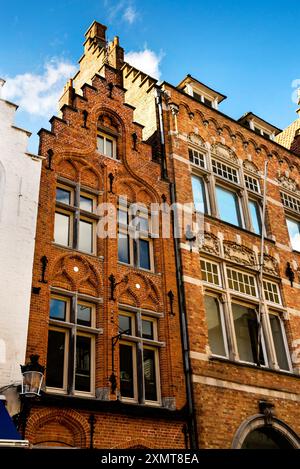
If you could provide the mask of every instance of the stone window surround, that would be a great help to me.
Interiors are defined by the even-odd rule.
[[[233,225],[246,230],[255,233],[254,228],[252,224],[251,215],[249,207],[249,200],[256,202],[260,213],[260,219],[262,219],[262,206],[263,198],[261,193],[246,188],[245,175],[257,180],[260,188],[259,182],[261,178],[260,174],[255,175],[243,167],[243,160],[238,160],[235,162],[219,155],[208,149],[203,145],[200,146],[190,142],[187,149],[193,149],[201,153],[205,156],[205,168],[197,166],[190,161],[191,174],[203,178],[208,210],[208,215],[221,220],[217,205],[216,194],[216,183],[221,186],[235,192],[237,196],[241,221],[241,226]],[[237,172],[240,183],[236,184],[215,174],[212,168],[212,159],[235,169]],[[266,229],[264,235],[267,236]]]
[[[202,281],[204,294],[217,296],[219,301],[220,307],[223,309],[225,320],[229,353],[229,359],[233,361],[240,361],[234,327],[231,303],[234,302],[248,305],[254,308],[258,307],[259,299],[230,289],[228,284],[227,273],[226,275],[228,265],[232,266],[226,262],[222,261],[218,263],[221,276],[221,287]],[[293,370],[283,319],[286,314],[286,310],[283,306],[269,302],[264,299],[263,304],[262,325],[263,323],[263,347],[266,351],[266,366],[279,371],[280,369],[277,363],[276,352],[272,336],[272,332],[269,317],[270,314],[276,314],[280,319],[283,335],[283,339],[288,362],[289,366],[289,370],[280,370],[292,374]],[[253,271],[242,268],[237,269],[253,275]],[[208,262],[212,259],[202,256],[200,257]],[[266,281],[274,281],[265,276]],[[211,261],[216,264],[218,262]],[[279,293],[281,293],[279,288]]]

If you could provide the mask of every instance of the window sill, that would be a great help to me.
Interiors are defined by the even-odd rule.
[[[160,272],[156,272],[152,270],[145,269],[140,267],[134,266],[132,264],[128,264],[124,262],[118,261],[118,265],[127,267],[134,270],[139,271],[145,272],[154,275],[161,276],[161,274]]]
[[[293,377],[299,379],[300,379],[300,375],[295,373],[296,372],[286,370],[282,370],[266,367],[268,366],[260,366],[255,364],[239,361],[229,360],[231,359],[211,355],[209,358],[209,362],[220,362],[222,363],[240,367],[244,368],[248,368],[258,370],[264,372],[271,373],[275,373],[281,375]]]
[[[90,253],[73,248],[73,247],[61,245],[52,241],[52,245],[60,249],[63,249],[81,254],[94,258],[102,260],[104,260],[104,256],[97,256],[96,254]]]
[[[208,214],[204,214],[204,219],[208,218],[209,219],[215,221],[219,223],[225,224],[225,225],[236,229],[251,235],[259,239],[261,239],[261,235],[260,235],[248,230],[248,229],[233,224],[225,221],[221,219]],[[274,240],[265,236],[265,240],[275,245],[276,243]]]

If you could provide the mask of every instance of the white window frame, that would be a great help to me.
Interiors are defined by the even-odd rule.
[[[243,297],[250,298],[257,298],[258,296],[258,292],[257,283],[255,275],[232,267],[227,265],[226,268],[226,273],[229,291],[233,294],[242,295]],[[255,295],[245,293],[234,289],[229,287],[229,281],[231,280],[228,275],[228,270],[234,271],[238,274],[242,274],[243,276],[245,275],[254,279],[254,283]],[[250,289],[250,291],[253,286],[249,284]],[[243,282],[244,285],[247,285],[244,281]],[[238,280],[238,284],[241,283]],[[234,281],[233,279],[232,282]]]
[[[293,371],[293,365],[292,367],[291,357],[289,349],[287,337],[285,328],[283,320],[280,313],[269,308],[268,313],[269,325],[271,338],[277,365],[278,369],[283,372],[289,373]],[[271,315],[276,316],[279,320],[281,331],[284,347],[288,364],[289,368],[289,370],[285,370],[281,368],[280,367],[278,361],[277,354],[274,342],[273,334],[270,322],[270,317]]]
[[[267,303],[273,305],[282,306],[282,298],[280,289],[279,284],[273,281],[268,279],[269,278],[264,278],[263,281],[263,286],[264,298]],[[279,297],[279,302],[274,302],[268,299],[267,300],[266,293],[265,282],[276,286],[277,293],[278,299]],[[274,296],[274,292],[272,292],[273,294]]]
[[[206,268],[208,263],[209,264],[216,266],[217,268],[218,283],[212,283],[202,278],[202,280],[205,284],[212,285],[216,287],[221,287],[223,286],[219,263],[215,262],[212,261],[202,257],[200,260],[201,275],[204,271],[205,273],[209,272],[207,270],[203,270],[202,267],[201,262],[205,262],[205,266]]]
[[[241,203],[241,199],[236,186],[234,186],[234,182],[232,186],[222,183],[223,180],[217,180],[215,184],[215,198],[217,213],[217,218],[222,222],[227,223],[238,228],[245,228],[245,222],[242,204]],[[235,223],[228,222],[222,218],[221,218],[217,195],[217,187],[218,187],[234,194],[236,198],[237,202],[237,207],[238,211],[237,215],[240,220],[241,224],[239,225],[233,224]]]
[[[110,134],[102,131],[98,131],[97,134],[97,151],[104,156],[108,158],[115,159],[116,161],[117,157],[117,138]],[[111,141],[112,141],[112,156],[106,154],[106,141],[107,139]],[[101,153],[99,147],[98,142],[98,138],[101,137],[104,139],[104,153]]]
[[[210,348],[211,352],[211,356],[225,359],[229,359],[228,333],[226,325],[225,314],[225,313],[222,301],[220,300],[220,296],[216,293],[210,291],[206,291],[204,295],[205,296],[210,296],[216,299],[218,304],[219,311],[221,324],[221,327],[223,339],[225,351],[226,356],[215,354],[214,354]],[[206,309],[205,311],[206,315],[207,315]]]

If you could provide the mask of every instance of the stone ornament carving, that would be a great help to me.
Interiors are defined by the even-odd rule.
[[[278,176],[277,180],[283,188],[288,190],[300,196],[300,190],[298,185],[296,181],[284,175],[279,175],[281,176]]]
[[[278,276],[279,274],[279,268],[278,261],[272,256],[268,254],[264,254],[264,265],[263,269],[265,273],[267,273]]]
[[[247,266],[254,267],[257,263],[255,253],[249,248],[245,246],[237,244],[237,243],[229,241],[225,241],[223,244],[224,250],[224,255],[225,259]]]
[[[194,132],[192,132],[188,134],[188,141],[195,145],[197,145],[203,147],[205,146],[204,143],[203,139],[197,134]]]
[[[219,256],[221,255],[220,244],[219,239],[215,235],[211,233],[205,232],[201,250],[202,251]]]
[[[245,160],[243,163],[244,170],[251,173],[255,174],[257,176],[259,175],[259,171],[256,165],[250,161],[249,160]]]
[[[222,144],[218,143],[212,146],[212,153],[213,153],[217,156],[227,160],[229,160],[235,163],[238,161],[236,156],[233,150],[230,148]]]

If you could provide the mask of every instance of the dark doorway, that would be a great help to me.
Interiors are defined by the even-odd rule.
[[[294,449],[291,443],[281,433],[274,429],[270,427],[262,427],[255,430],[248,434],[243,443],[241,449]]]

